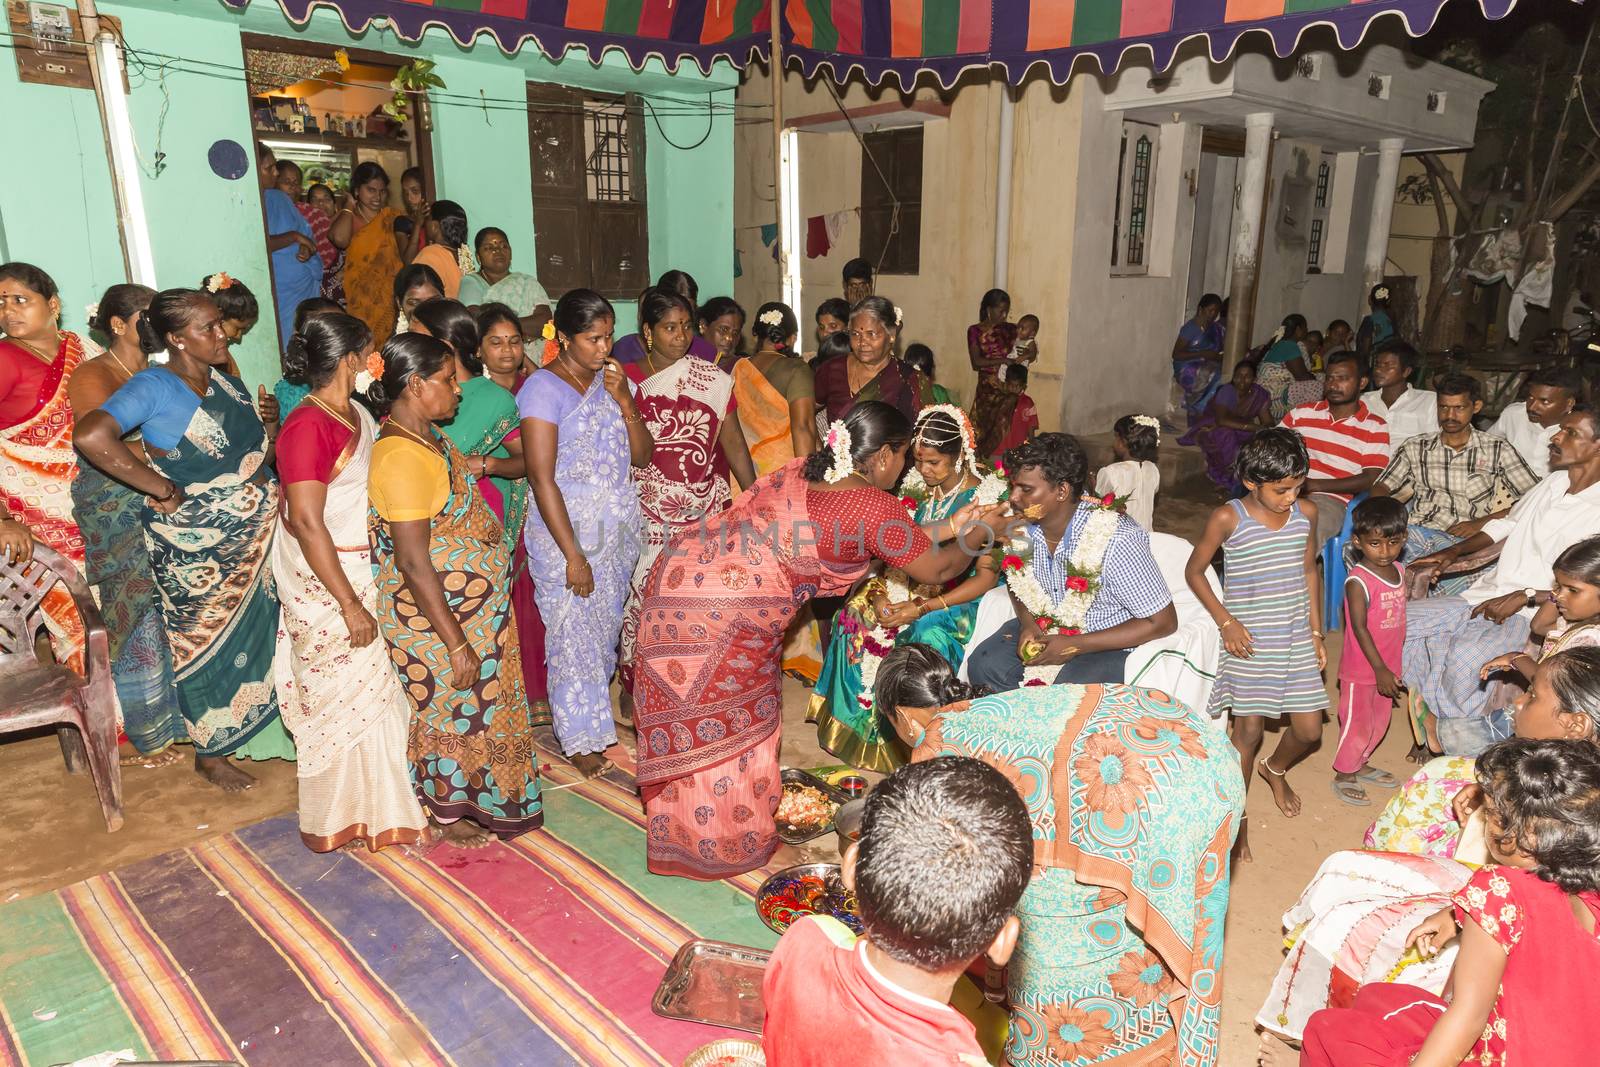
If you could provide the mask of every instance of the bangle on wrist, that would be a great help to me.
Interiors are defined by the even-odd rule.
[[[461,643],[452,648],[449,649],[447,655],[452,657],[460,651],[469,647],[470,643],[469,639],[464,639]]]
[[[160,496],[151,495],[150,498],[154,503],[166,503],[173,499],[179,489],[174,481],[168,480],[168,488],[166,493]]]

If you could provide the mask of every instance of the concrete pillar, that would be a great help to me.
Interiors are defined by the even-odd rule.
[[[1374,185],[1372,211],[1370,216],[1363,268],[1362,302],[1365,307],[1366,294],[1384,279],[1399,165],[1404,142],[1402,138],[1385,138],[1379,142],[1378,170]]]
[[[1246,116],[1246,140],[1243,164],[1240,170],[1238,201],[1234,210],[1228,293],[1229,309],[1224,357],[1224,373],[1228,375],[1248,350],[1254,324],[1254,300],[1268,164],[1274,115],[1269,112],[1258,112]]]

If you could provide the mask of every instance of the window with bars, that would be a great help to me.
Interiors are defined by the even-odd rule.
[[[1112,272],[1116,274],[1145,274],[1149,268],[1149,239],[1157,163],[1158,131],[1154,125],[1124,120],[1118,162],[1118,174],[1113,221],[1111,259]]]
[[[537,271],[541,283],[553,296],[578,287],[590,287],[609,297],[632,298],[648,283],[648,239],[643,122],[637,97],[602,97],[568,88],[541,84],[528,84],[528,117]]]
[[[1307,239],[1307,273],[1322,273],[1323,264],[1324,238],[1327,230],[1333,171],[1334,157],[1324,153],[1318,166]]]

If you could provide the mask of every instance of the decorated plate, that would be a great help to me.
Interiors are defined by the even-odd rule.
[[[808,863],[785,868],[768,877],[757,892],[756,901],[759,915],[768,927],[781,934],[798,919],[813,914],[830,916],[842,922],[856,934],[862,933],[862,924],[855,895],[843,887],[840,865],[828,863]]]

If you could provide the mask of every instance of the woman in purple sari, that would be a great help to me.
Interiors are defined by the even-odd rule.
[[[1254,363],[1242,362],[1234,370],[1230,383],[1221,387],[1211,399],[1191,430],[1180,439],[1180,444],[1198,444],[1207,459],[1207,475],[1224,493],[1237,494],[1240,488],[1234,474],[1234,461],[1240,448],[1259,430],[1270,425],[1270,394],[1256,382],[1256,369]]]
[[[553,725],[563,753],[584,776],[593,777],[611,768],[603,752],[617,741],[609,688],[630,580],[640,552],[642,517],[631,468],[649,464],[654,442],[620,366],[610,356],[616,314],[607,300],[590,290],[573,290],[560,299],[553,315],[559,354],[525,381],[517,395],[534,506],[528,513],[524,534],[537,605],[545,626],[545,647]]]

